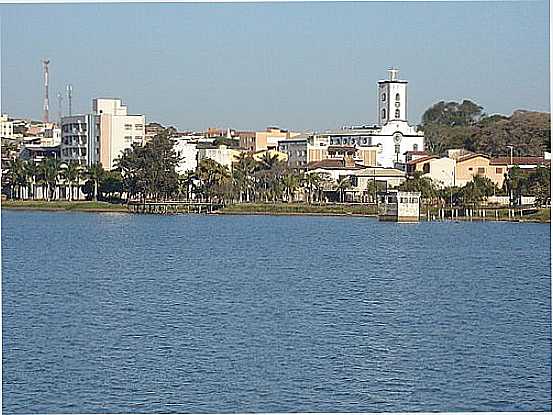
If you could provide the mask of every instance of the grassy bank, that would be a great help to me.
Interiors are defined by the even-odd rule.
[[[283,203],[245,203],[230,205],[218,211],[218,213],[227,214],[271,214],[275,215],[300,214],[327,215],[355,215],[376,216],[376,206],[349,204],[341,204],[311,205],[303,203],[295,203],[291,204]]]
[[[81,201],[50,201],[50,202],[42,200],[9,200],[0,202],[2,209],[40,210],[57,211],[79,211],[102,212],[128,212],[127,207],[124,205],[105,202]]]

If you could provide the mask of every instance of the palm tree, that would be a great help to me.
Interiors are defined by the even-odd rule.
[[[258,169],[261,170],[270,170],[277,165],[279,161],[279,158],[277,154],[272,155],[268,152],[265,152],[265,153],[261,159],[258,163]]]
[[[20,159],[16,159],[11,162],[11,169],[14,175],[13,177],[14,181],[13,184],[17,187],[16,198],[21,199],[22,197],[22,188],[27,186],[27,172],[25,168],[25,162]]]
[[[58,159],[52,158],[47,158],[41,161],[39,166],[39,170],[41,175],[42,183],[47,185],[47,200],[51,201],[55,194],[56,187],[58,183],[58,179],[60,172],[61,163]]]
[[[230,175],[230,174],[227,168],[213,160],[207,158],[202,160],[198,163],[197,172],[198,178],[201,180],[205,195],[208,201],[211,202],[213,198],[223,185],[225,181]]]
[[[339,192],[339,199],[342,204],[344,201],[344,196],[345,190],[346,190],[352,187],[352,184],[350,178],[346,176],[340,178],[337,184],[336,190]]]
[[[28,184],[28,193],[33,200],[35,199],[35,196],[37,177],[39,174],[39,167],[33,160],[29,160],[25,165],[25,168],[28,179],[30,180]]]
[[[252,153],[241,153],[238,157],[236,162],[233,165],[233,174],[239,193],[239,201],[242,202],[244,194],[247,202],[250,202],[250,190],[252,189],[254,182],[254,177],[253,175],[256,169],[257,165],[251,154]]]
[[[318,187],[318,186],[322,181],[322,180],[321,176],[317,173],[312,172],[304,175],[303,180],[303,184],[307,187],[308,191],[308,203],[311,204],[313,200],[313,196],[312,194],[314,189]]]
[[[95,163],[88,167],[85,173],[86,177],[93,182],[94,186],[93,200],[96,201],[98,200],[98,189],[100,180],[102,179],[105,173],[101,163]]]
[[[78,183],[80,176],[81,169],[79,164],[74,161],[70,161],[67,165],[63,172],[64,177],[67,181],[69,185],[69,200],[72,201],[74,194],[74,186],[75,182],[78,186]]]
[[[299,187],[300,181],[298,176],[292,173],[288,173],[283,176],[282,180],[282,184],[284,188],[285,193],[287,202],[293,202],[295,190]]]
[[[10,160],[8,168],[6,172],[2,174],[2,178],[9,186],[10,199],[14,199],[15,188],[17,181],[17,174],[16,166],[14,163],[15,160]]]

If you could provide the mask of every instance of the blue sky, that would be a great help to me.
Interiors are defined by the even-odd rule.
[[[90,111],[92,97],[122,97],[132,113],[145,113],[148,121],[156,121],[183,129],[199,130],[212,126],[259,130],[273,124],[293,130],[324,129],[376,121],[376,81],[386,77],[386,69],[392,65],[400,68],[400,77],[409,81],[408,119],[419,124],[423,111],[437,101],[471,99],[483,106],[487,112],[509,114],[516,109],[549,111],[549,10],[547,1],[512,1],[504,2],[235,3],[105,4],[0,5],[2,45],[2,113],[39,119],[42,111],[41,58],[50,58],[50,109],[53,119],[58,115],[57,94],[70,82],[73,86],[73,114]]]

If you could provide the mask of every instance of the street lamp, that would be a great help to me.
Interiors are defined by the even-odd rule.
[[[510,145],[505,146],[510,149],[510,163],[508,167],[509,176],[510,174],[510,169],[512,169],[513,165],[513,150],[514,146]],[[513,198],[512,185],[512,181],[509,187],[510,192],[510,200],[509,200],[511,207],[513,204]]]

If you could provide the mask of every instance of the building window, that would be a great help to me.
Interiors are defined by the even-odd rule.
[[[413,144],[413,151],[418,151],[418,144]]]
[[[423,173],[425,174],[430,173],[430,165],[429,163],[425,163],[423,166]]]
[[[395,100],[398,101],[400,100],[400,94],[398,93],[396,93]]]
[[[468,170],[471,171],[474,169],[471,167],[469,167]]]
[[[132,124],[125,124],[125,130],[131,130],[132,128]]]
[[[141,130],[143,127],[143,125],[141,124],[136,124],[135,127],[136,130]]]
[[[381,118],[384,119],[386,118],[386,109],[382,109],[382,113]]]
[[[395,111],[395,118],[400,118],[400,111],[401,110],[397,109]]]
[[[496,174],[502,174],[503,172],[502,168],[496,168]]]
[[[398,108],[400,107],[400,102],[395,102],[395,107]]]
[[[142,140],[142,136],[135,136],[135,140]]]
[[[125,136],[125,140],[130,141],[132,140],[132,136]]]
[[[384,92],[382,95],[382,101],[386,101],[386,95]]]
[[[395,153],[398,154],[400,153],[400,146],[401,145],[397,144],[395,146]]]
[[[483,167],[479,167],[478,170],[478,174],[485,174],[485,168]]]

